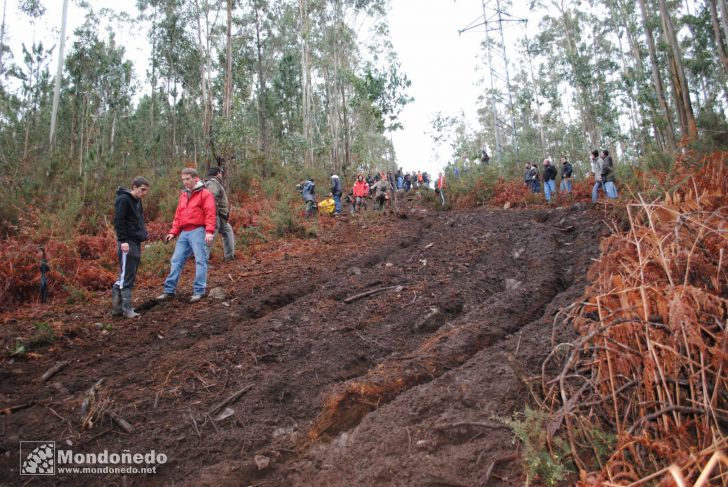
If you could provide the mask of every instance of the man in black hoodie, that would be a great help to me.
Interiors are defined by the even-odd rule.
[[[141,257],[141,245],[148,237],[144,221],[143,208],[141,201],[149,191],[150,185],[149,181],[143,177],[139,176],[132,181],[131,190],[120,187],[116,192],[114,225],[117,238],[117,252],[119,260],[120,270],[119,278],[112,287],[112,315],[130,318],[141,316],[134,311],[132,304],[132,291]]]

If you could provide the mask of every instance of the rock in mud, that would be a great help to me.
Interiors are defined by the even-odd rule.
[[[507,290],[514,290],[519,288],[522,284],[522,282],[514,279],[506,279],[505,282],[505,286]]]
[[[443,312],[437,306],[431,306],[423,318],[416,322],[413,327],[413,331],[418,332],[427,332],[436,330],[444,324],[444,319]]]
[[[208,297],[212,299],[225,300],[227,297],[227,293],[224,288],[220,287],[215,287],[209,291]]]
[[[258,469],[259,470],[263,470],[269,467],[270,463],[270,458],[266,456],[262,455],[255,455],[254,458],[255,463]]]

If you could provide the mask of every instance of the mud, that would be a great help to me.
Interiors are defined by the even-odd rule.
[[[523,409],[529,395],[509,364],[514,359],[526,374],[537,373],[553,342],[569,337],[569,325],[553,321],[557,311],[580,297],[590,261],[598,256],[598,241],[607,229],[598,213],[578,207],[531,210],[482,210],[467,212],[438,212],[411,208],[404,218],[387,215],[345,216],[316,239],[271,244],[230,263],[214,262],[208,287],[224,287],[227,298],[188,305],[183,298],[157,305],[150,299],[160,290],[151,286],[137,290],[137,304],[145,311],[141,319],[133,322],[108,318],[104,295],[80,306],[44,310],[31,319],[5,323],[0,331],[3,351],[37,332],[37,322],[51,323],[56,338],[18,359],[5,354],[0,365],[0,409],[31,404],[0,416],[0,485],[21,485],[30,478],[19,476],[18,441],[51,440],[76,452],[157,450],[169,458],[153,475],[57,475],[51,479],[34,476],[33,485],[480,485],[488,468],[493,465],[490,485],[522,485],[524,480],[510,432],[494,419]],[[97,405],[127,420],[135,430],[128,434],[102,413],[91,429],[81,429],[80,408],[87,390],[100,378],[105,378],[96,396]],[[247,390],[228,405],[234,414],[216,421],[214,407],[236,391]],[[62,359],[72,362],[47,382],[39,380],[43,372]],[[375,288],[394,288],[346,303],[344,299]],[[191,269],[187,269],[179,290],[189,292]]]

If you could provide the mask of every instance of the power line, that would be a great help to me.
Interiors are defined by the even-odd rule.
[[[519,146],[512,92],[510,84],[510,77],[508,55],[505,44],[504,25],[513,24],[525,24],[528,20],[515,17],[503,8],[500,0],[481,0],[483,15],[458,31],[459,35],[482,26],[485,37],[485,46],[489,84],[488,89],[492,115],[493,134],[495,141],[495,147],[494,154],[496,163],[501,164],[506,141],[515,153],[517,159],[519,159]],[[500,94],[502,87],[507,92],[505,97]],[[510,140],[504,141],[508,131],[510,131]]]

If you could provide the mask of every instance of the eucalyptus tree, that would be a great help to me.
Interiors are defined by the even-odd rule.
[[[120,118],[128,115],[133,94],[131,61],[125,59],[125,48],[117,44],[112,32],[105,40],[100,39],[96,30],[98,20],[93,13],[89,13],[84,24],[75,30],[75,40],[66,59],[66,69],[68,73],[68,91],[74,102],[71,124],[71,158],[78,141],[78,167],[79,176],[85,176],[88,162],[95,167],[103,161],[108,165],[112,164],[117,124]]]

